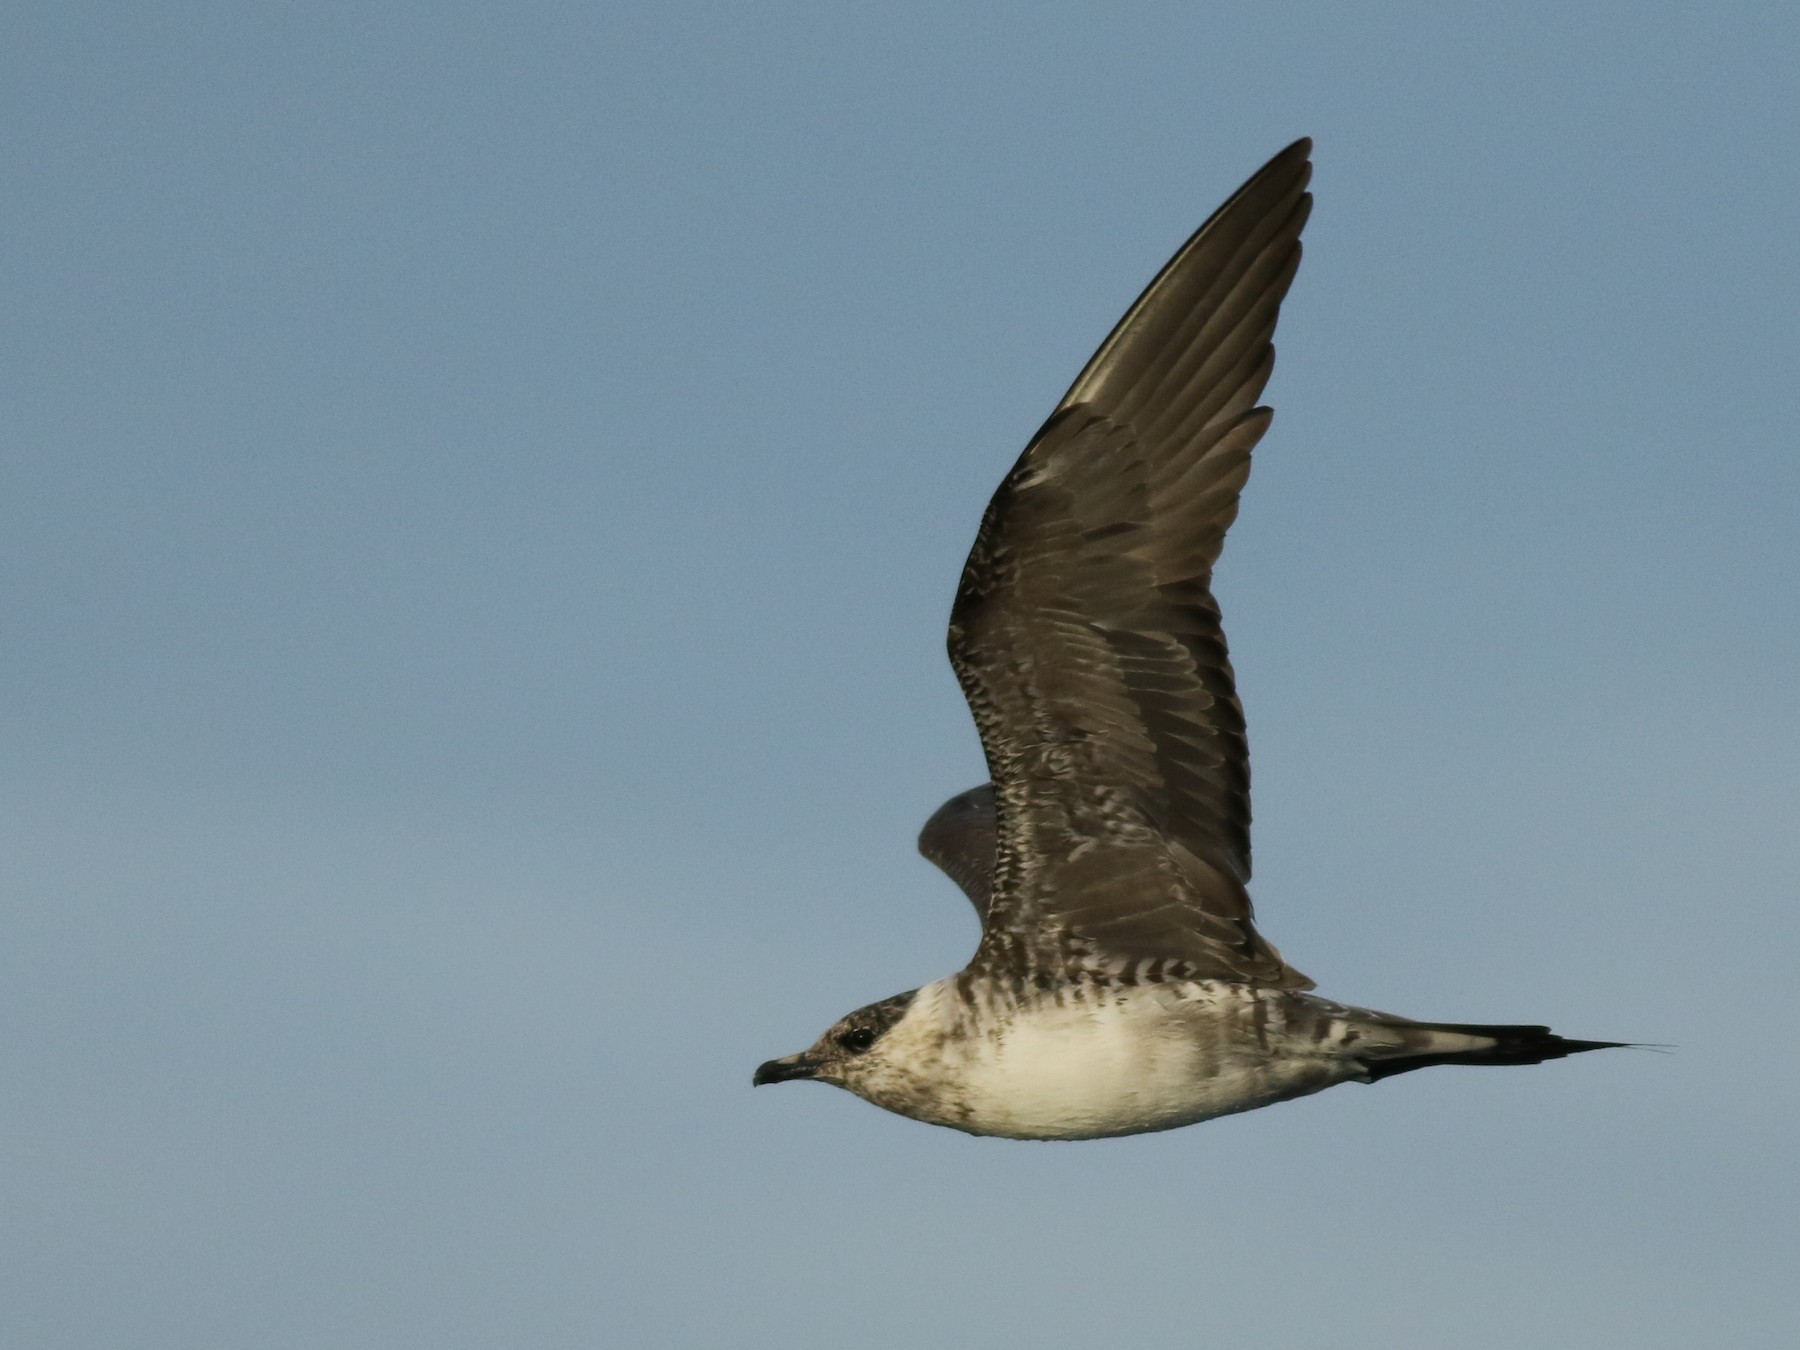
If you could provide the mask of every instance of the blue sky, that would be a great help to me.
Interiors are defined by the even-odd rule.
[[[38,1348],[1085,1345],[1117,1341],[1480,1350],[1794,1344],[1797,939],[1800,188],[1791,6],[450,4],[15,4],[1,45],[5,239],[0,836],[0,1339]],[[1067,1146],[978,1140],[913,1124],[826,1089],[749,1090],[756,1062],[801,1047],[844,1010],[956,969],[975,939],[964,902],[911,851],[917,825],[984,770],[941,646],[952,587],[988,492],[1117,316],[1178,242],[1264,158],[1302,133],[1316,137],[1316,204],[1268,398],[1278,410],[1217,578],[1255,748],[1258,911],[1271,938],[1330,995],[1427,1018],[1548,1021],[1569,1034],[1677,1044],[1512,1072],[1434,1071],[1163,1135]]]

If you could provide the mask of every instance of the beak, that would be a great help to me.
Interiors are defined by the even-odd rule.
[[[756,1071],[753,1077],[753,1087],[793,1080],[802,1080],[814,1078],[816,1074],[816,1066],[802,1053],[764,1062]]]

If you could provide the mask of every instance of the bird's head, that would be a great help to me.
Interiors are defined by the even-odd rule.
[[[806,1051],[762,1063],[753,1076],[754,1086],[797,1080],[815,1080],[830,1083],[867,1096],[871,1094],[865,1090],[871,1080],[882,1077],[887,1066],[884,1039],[893,1028],[904,1019],[917,991],[911,991],[864,1006],[840,1019]]]

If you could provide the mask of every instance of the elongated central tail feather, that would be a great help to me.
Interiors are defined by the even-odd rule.
[[[1416,1023],[1406,1029],[1423,1033],[1412,1046],[1364,1058],[1370,1082],[1418,1069],[1445,1064],[1482,1065],[1530,1065],[1598,1049],[1627,1047],[1630,1043],[1570,1039],[1555,1034],[1543,1026]]]

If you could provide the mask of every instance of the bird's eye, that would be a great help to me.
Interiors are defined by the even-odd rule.
[[[858,1027],[843,1034],[837,1039],[840,1045],[853,1052],[863,1052],[870,1048],[876,1039],[876,1035],[873,1029],[866,1027]]]

